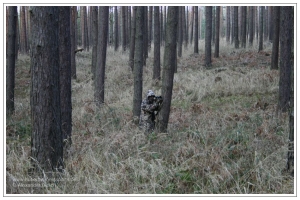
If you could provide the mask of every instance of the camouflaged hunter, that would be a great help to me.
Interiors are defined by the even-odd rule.
[[[140,124],[139,122],[140,128],[141,128],[146,132],[144,133],[149,133],[153,131],[155,127],[155,122],[156,116],[160,110],[162,103],[163,100],[161,96],[155,96],[155,94],[152,90],[148,90],[146,98],[142,101],[141,106]]]

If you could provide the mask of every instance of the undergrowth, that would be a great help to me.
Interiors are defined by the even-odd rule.
[[[15,114],[7,120],[6,129],[6,194],[34,194],[38,193],[49,194],[294,194],[294,179],[285,173],[288,139],[288,117],[284,115],[279,118],[276,113],[279,76],[278,71],[270,71],[270,46],[266,46],[265,52],[257,53],[256,49],[233,49],[224,42],[221,46],[220,58],[213,58],[212,68],[206,70],[203,65],[204,61],[203,52],[198,55],[192,53],[192,45],[183,50],[183,56],[178,59],[178,72],[175,74],[171,110],[167,133],[154,132],[146,136],[132,123],[133,75],[128,65],[128,52],[118,52],[108,49],[105,84],[105,105],[98,109],[94,102],[94,89],[91,71],[91,52],[77,52],[77,79],[72,81],[72,122],[73,126],[72,139],[72,146],[66,159],[64,173],[59,173],[54,180],[27,174],[30,166],[30,138],[31,130],[29,97],[30,93],[30,60],[28,56],[19,56],[16,69],[16,81]],[[144,70],[144,79],[143,92],[152,89],[160,95],[161,83],[152,82],[153,47]],[[40,188],[31,184],[38,183]]]

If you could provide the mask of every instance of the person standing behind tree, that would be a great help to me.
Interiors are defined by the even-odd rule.
[[[144,129],[145,133],[146,134],[147,134],[154,130],[155,126],[155,120],[156,116],[160,110],[162,103],[163,100],[161,96],[155,96],[154,92],[152,90],[148,90],[146,98],[142,101],[141,106],[141,111],[140,120],[139,124],[140,128]]]

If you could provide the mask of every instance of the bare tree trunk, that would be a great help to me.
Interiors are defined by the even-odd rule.
[[[179,6],[179,10],[178,25],[178,57],[182,57],[182,44],[183,36],[182,21],[182,13],[183,7],[181,6]]]
[[[194,39],[194,53],[198,54],[199,53],[198,40],[199,40],[198,37],[199,33],[198,35],[198,6],[194,6],[194,16],[195,20]]]
[[[97,54],[98,36],[98,6],[92,6],[91,10],[92,14],[91,13],[92,19],[92,38],[93,42],[92,47],[92,67],[91,72],[92,70],[92,76],[94,80],[95,78],[95,73],[97,62]]]
[[[95,93],[94,95],[96,103],[97,106],[101,106],[104,102],[104,98],[105,80],[105,67],[106,63],[107,43],[108,29],[108,25],[109,7],[107,6],[100,6],[99,9],[99,20],[100,18],[98,29],[98,33],[97,54],[97,63],[95,73]]]
[[[230,41],[230,30],[231,28],[230,23],[231,25],[230,18],[230,6],[227,6],[226,9],[226,42],[229,43]]]
[[[273,26],[273,22],[274,20],[272,19],[277,17],[275,16],[273,16],[273,12],[274,6],[269,6],[268,13],[268,23],[269,37],[269,41],[272,41],[273,39],[273,29],[274,31]]]
[[[183,6],[182,11],[182,18],[183,34],[183,38],[185,50],[186,48],[187,50],[188,38],[187,26],[186,17],[185,6]]]
[[[131,16],[131,6],[127,6],[128,9],[126,10],[128,10],[127,15],[127,46],[130,46],[131,34],[131,19],[132,21]]]
[[[271,65],[271,69],[278,69],[278,65],[279,47],[279,43],[280,25],[280,7],[278,6],[274,6],[273,11],[274,15],[273,24],[273,31],[270,32],[273,32],[273,43],[272,50]]]
[[[126,30],[126,17],[127,7],[125,6],[120,7],[122,8],[122,46],[124,53],[126,50],[126,33],[127,35]]]
[[[211,46],[212,28],[212,7],[210,6],[206,6],[205,9],[206,28],[205,31],[205,66],[207,67],[211,66]]]
[[[280,20],[281,18],[280,25],[280,69],[279,92],[279,97],[278,110],[284,112],[289,111],[289,129],[290,127],[289,136],[289,140],[287,160],[287,171],[294,177],[294,132],[294,77],[294,65],[293,50],[293,46],[294,38],[293,40],[294,26],[294,8],[291,6],[282,6],[280,9]]]
[[[14,110],[14,99],[15,79],[15,60],[16,62],[15,56],[16,50],[15,52],[16,44],[16,29],[17,29],[16,25],[18,18],[17,10],[17,6],[9,6],[8,8],[8,12],[6,17],[8,18],[7,25],[8,26],[7,31],[7,43],[6,64],[6,116],[10,116],[13,114]]]
[[[131,29],[132,27],[131,34],[130,45],[129,62],[130,67],[132,70],[133,72],[134,66],[134,58],[135,42],[136,26],[136,13],[137,7],[135,6],[132,7],[133,11],[132,21]]]
[[[118,8],[116,5],[114,8],[114,50],[117,51],[119,46],[119,45],[118,34],[119,36],[118,28],[119,24],[118,26]]]
[[[263,16],[264,14],[263,21],[264,21],[263,23],[264,29],[263,27],[264,34],[263,32],[265,42],[268,38],[269,34],[268,31],[269,33],[268,26],[268,12],[269,6],[265,6],[267,7],[264,7],[264,12]]]
[[[249,19],[249,46],[253,47],[251,46],[253,46],[254,32],[254,7],[252,6],[248,7],[250,8]]]
[[[28,53],[27,36],[27,32],[26,19],[25,14],[26,16],[25,10],[25,6],[21,6],[20,20],[21,22],[21,30],[20,47],[20,51],[21,53],[26,54]]]
[[[263,19],[264,7],[262,6],[260,6],[260,10],[259,17],[260,15],[259,20],[259,47],[258,51],[259,51],[263,50],[263,38],[264,40],[263,35]]]
[[[71,77],[74,79],[76,79],[76,63],[75,54],[75,50],[77,47],[77,30],[76,26],[77,20],[77,6],[72,6],[71,9],[71,18],[70,29],[71,35],[70,33],[71,41]]]
[[[87,6],[84,6],[84,22],[85,26],[84,24],[85,39],[86,47],[86,51],[89,51],[89,36],[88,31],[89,33],[88,29],[88,25],[87,12]]]
[[[234,36],[235,40],[234,38],[235,44],[235,48],[239,48],[239,39],[238,35],[239,37],[238,26],[238,7],[236,6],[234,6]]]
[[[161,76],[160,70],[161,72],[160,61],[160,28],[159,11],[159,6],[154,6],[154,60],[153,75],[153,79],[156,80],[160,80]]]
[[[60,9],[59,16],[59,55],[60,87],[61,109],[61,114],[62,132],[63,136],[64,146],[68,148],[71,144],[72,122],[72,113],[71,90],[71,55],[74,51],[71,48],[70,26],[71,18],[70,20],[71,15],[69,6],[63,6],[58,8]]]
[[[176,58],[176,37],[177,33],[178,15],[178,9],[180,9],[176,6],[169,6],[168,9],[168,14],[166,32],[166,40],[164,56],[163,72],[162,87],[163,106],[159,115],[158,128],[160,132],[167,132],[169,117],[172,97],[173,83],[175,66]]]
[[[289,106],[291,91],[291,74],[292,46],[292,39],[293,41],[292,28],[293,24],[292,15],[293,10],[292,7],[288,6],[283,6],[279,9],[281,10],[280,17],[281,18],[280,25],[281,26],[280,31],[280,69],[279,90],[279,94],[278,111],[282,112],[286,112],[288,110]]]
[[[246,48],[246,24],[247,20],[246,22],[247,12],[247,8],[246,6],[242,6],[241,8],[242,14],[242,23],[241,30],[242,28],[241,33],[241,46],[242,48]]]
[[[59,53],[58,49],[59,43],[59,7],[41,6],[43,7],[31,7],[31,14],[32,35],[31,52],[31,120],[32,124],[31,147],[31,154],[33,165],[36,170],[41,169],[47,172],[57,170],[61,171],[63,168],[63,137],[61,127],[60,83],[59,78]]]
[[[136,28],[135,41],[134,62],[134,84],[133,105],[133,119],[136,124],[140,123],[139,122],[140,115],[141,109],[142,96],[143,86],[143,62],[144,46],[143,48],[144,42],[144,25],[145,27],[144,20],[144,16],[145,8],[142,6],[138,6],[136,12]]]
[[[148,58],[148,7],[146,6],[144,6],[144,16],[145,14],[144,19],[144,25],[145,23],[144,30],[144,38],[143,36],[144,44],[144,59],[143,63],[145,67],[146,63],[146,59]]]
[[[215,28],[216,32],[215,39],[215,52],[214,57],[217,58],[219,57],[219,48],[220,32],[220,6],[217,6],[216,9],[216,19]]]
[[[149,52],[151,48],[152,38],[152,30],[153,32],[152,28],[153,20],[152,21],[153,17],[153,6],[149,6],[149,17],[148,32],[148,50]]]
[[[194,6],[192,6],[191,14],[190,27],[191,27],[190,30],[190,43],[192,43],[194,35],[193,31],[194,25]]]

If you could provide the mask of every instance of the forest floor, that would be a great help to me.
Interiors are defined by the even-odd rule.
[[[72,81],[72,119],[73,123],[72,146],[65,161],[65,172],[53,181],[42,177],[28,176],[30,165],[30,136],[31,132],[30,111],[30,56],[19,55],[16,68],[15,113],[6,123],[6,194],[184,194],[294,194],[294,178],[285,172],[287,158],[289,126],[287,114],[278,117],[276,113],[278,94],[279,71],[270,71],[271,45],[265,43],[265,50],[258,53],[256,48],[235,49],[224,42],[220,44],[220,58],[214,58],[211,69],[204,69],[204,41],[200,41],[200,54],[192,54],[193,47],[183,48],[183,56],[178,59],[178,72],[175,74],[171,110],[167,133],[153,133],[146,136],[132,123],[133,75],[128,65],[128,53],[116,52],[108,47],[105,86],[105,105],[100,109],[96,107],[93,100],[94,92],[91,71],[91,52],[77,52],[77,79]],[[160,96],[161,83],[152,82],[153,45],[143,74],[144,83],[143,88],[144,94],[150,89]]]

